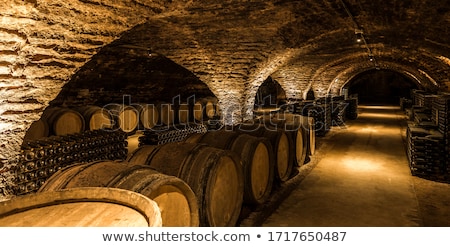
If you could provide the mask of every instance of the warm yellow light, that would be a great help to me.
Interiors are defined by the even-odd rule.
[[[357,172],[361,172],[368,173],[375,172],[380,170],[380,162],[379,162],[375,159],[376,155],[374,155],[374,159],[366,158],[364,158],[368,156],[366,155],[360,158],[356,156],[349,157],[345,158],[341,161],[344,166],[344,170],[345,169],[352,173]]]
[[[381,106],[375,105],[376,106],[364,105],[359,105],[358,108],[363,109],[372,109],[389,110],[395,110],[400,109],[399,106],[383,106],[379,105]]]
[[[399,117],[396,115],[385,113],[361,113],[359,117],[367,118],[382,119],[396,119]]]

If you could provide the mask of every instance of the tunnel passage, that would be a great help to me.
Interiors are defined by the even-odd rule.
[[[358,99],[361,104],[377,104],[398,105],[400,101],[400,98],[411,98],[411,90],[419,88],[418,87],[417,83],[413,81],[409,78],[397,72],[389,70],[378,70],[374,69],[362,73],[358,75],[346,84],[344,87],[348,92],[349,95],[357,95]]]

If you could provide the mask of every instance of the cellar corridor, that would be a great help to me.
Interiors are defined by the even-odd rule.
[[[325,137],[318,139],[316,153],[309,167],[310,171],[299,183],[275,211],[264,222],[262,226],[330,227],[365,227],[440,226],[450,226],[448,207],[450,191],[450,185],[443,183],[434,182],[411,175],[405,148],[405,135],[407,119],[405,115],[398,106],[360,106],[358,120],[348,121],[344,127],[334,127]]]
[[[450,27],[450,8],[447,0],[378,1],[368,0],[306,0],[302,1],[282,0],[172,1],[84,0],[3,0],[0,16],[0,225],[5,217],[17,212],[16,205],[24,211],[60,202],[59,197],[74,196],[68,203],[83,197],[85,187],[109,188],[117,193],[107,200],[124,199],[124,206],[137,192],[158,204],[142,224],[149,226],[419,226],[450,226]],[[29,225],[20,214],[15,224]],[[101,209],[107,218],[115,212]],[[104,197],[105,190],[99,189],[96,197]],[[54,213],[60,219],[65,213]]]

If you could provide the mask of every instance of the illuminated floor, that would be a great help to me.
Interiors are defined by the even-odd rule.
[[[366,107],[360,106],[358,120],[347,121],[345,127],[335,127],[324,137],[319,139],[320,145],[313,159],[314,166],[291,193],[264,222],[262,226],[374,226],[423,226],[425,221],[421,211],[420,202],[429,191],[427,187],[417,183],[418,179],[412,176],[410,172],[404,146],[405,130],[405,116],[397,107]],[[446,184],[440,184],[442,193],[450,194],[450,186]],[[447,198],[442,198],[444,206],[447,202]],[[421,186],[418,194],[415,186]]]

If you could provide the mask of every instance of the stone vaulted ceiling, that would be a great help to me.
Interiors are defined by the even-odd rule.
[[[27,128],[43,111],[69,81],[76,85],[76,75],[103,50],[118,54],[125,51],[129,54],[138,51],[166,57],[191,72],[209,87],[225,107],[235,107],[230,122],[234,122],[251,117],[254,97],[259,86],[269,76],[277,80],[286,92],[288,99],[301,100],[308,90],[313,90],[317,96],[338,94],[343,85],[362,72],[374,69],[389,69],[403,74],[423,88],[433,91],[449,91],[450,79],[450,5],[448,0],[412,0],[408,1],[354,0],[304,0],[300,1],[232,0],[219,1],[205,0],[174,0],[170,1],[120,0],[0,0],[0,110],[0,143],[2,150],[0,158],[7,163],[15,155]],[[361,29],[366,42],[357,43],[355,33]],[[374,59],[369,61],[370,53]]]

